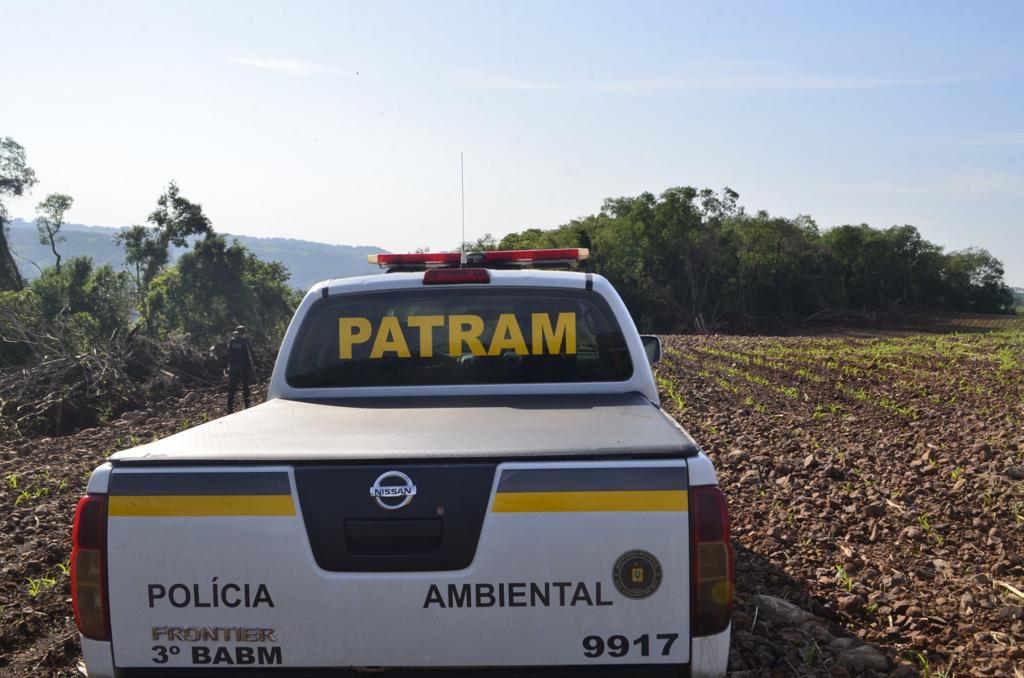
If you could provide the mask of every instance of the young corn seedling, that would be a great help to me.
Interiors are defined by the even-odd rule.
[[[27,592],[31,598],[35,598],[44,589],[52,586],[56,584],[56,580],[50,577],[42,577],[38,579],[27,578],[28,586]]]
[[[852,592],[855,582],[850,575],[846,572],[845,567],[841,564],[836,564],[837,578],[839,582],[848,592]]]

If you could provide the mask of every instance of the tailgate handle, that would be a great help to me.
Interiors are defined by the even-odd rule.
[[[437,553],[442,545],[442,519],[368,520],[360,520],[348,519],[344,523],[346,549],[350,556],[376,558],[410,558]]]
[[[366,539],[439,538],[442,533],[442,519],[370,520],[351,520],[345,520],[345,536],[349,539]]]

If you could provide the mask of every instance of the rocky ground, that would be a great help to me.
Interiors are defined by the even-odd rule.
[[[995,333],[968,335],[930,335],[884,339],[691,337],[665,338],[666,357],[656,372],[666,408],[681,421],[713,457],[730,504],[737,569],[737,604],[733,619],[733,652],[730,666],[736,675],[790,674],[859,675],[870,671],[928,675],[1024,676],[1024,367],[1024,333]],[[764,596],[780,597],[799,606],[792,609]]]
[[[665,405],[713,456],[730,503],[738,587],[730,668],[734,676],[837,675],[937,675],[1024,676],[1024,448],[1024,333],[874,339],[693,337],[665,337],[666,356],[656,372]],[[213,390],[193,390],[95,428],[56,438],[16,438],[0,429],[0,504],[6,524],[0,534],[0,674],[14,676],[76,676],[80,653],[71,614],[67,569],[70,546],[70,518],[92,468],[114,451],[172,433],[222,414],[223,394]]]

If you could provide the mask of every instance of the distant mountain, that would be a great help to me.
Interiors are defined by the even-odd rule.
[[[290,285],[307,290],[313,283],[328,279],[380,273],[380,268],[367,263],[367,255],[386,251],[378,247],[335,245],[288,238],[262,238],[250,236],[224,234],[229,241],[235,239],[262,259],[278,261],[285,265],[291,273]],[[76,224],[67,224],[61,229],[67,240],[57,246],[64,260],[74,256],[90,256],[97,265],[110,264],[119,269],[124,266],[124,251],[114,241],[115,235],[124,229]],[[34,223],[15,218],[10,224],[10,244],[23,275],[30,280],[38,278],[40,268],[53,264],[54,258],[48,246],[40,244]],[[172,249],[172,262],[188,249]]]

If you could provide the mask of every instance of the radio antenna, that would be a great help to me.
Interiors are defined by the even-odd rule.
[[[461,249],[462,254],[460,258],[460,267],[465,264],[466,259],[465,212],[465,200],[464,177],[464,154],[460,151],[460,176],[461,198],[461,212],[462,226]]]

